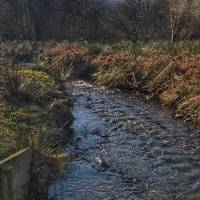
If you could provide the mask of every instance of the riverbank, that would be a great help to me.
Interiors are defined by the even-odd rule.
[[[141,49],[141,53],[136,57],[129,52],[119,51],[112,51],[109,54],[97,56],[93,62],[97,67],[97,71],[94,76],[97,83],[112,88],[120,87],[124,88],[128,88],[138,92],[143,95],[147,99],[153,99],[159,101],[160,104],[168,108],[176,118],[182,118],[195,124],[200,125],[200,62],[199,42],[193,44],[193,47],[191,48],[192,44],[186,44],[182,46],[176,44],[172,47],[166,45],[166,48],[173,48],[170,50],[164,50],[162,46],[156,48],[154,47],[145,47]]]
[[[200,41],[194,41],[171,44],[162,41],[147,44],[145,45],[139,43],[135,44],[130,42],[123,42],[109,45],[96,43],[96,44],[67,43],[69,42],[58,43],[54,48],[48,49],[43,56],[43,62],[53,66],[59,66],[65,71],[67,71],[68,77],[77,77],[83,74],[91,73],[96,83],[111,88],[124,88],[129,89],[137,94],[142,96],[148,100],[156,100],[163,106],[170,110],[172,114],[175,118],[181,118],[198,126],[200,125]]]
[[[1,54],[0,71],[1,69],[0,80],[0,95],[1,101],[0,108],[1,112],[0,119],[0,160],[24,148],[29,147],[33,150],[32,179],[30,187],[30,199],[47,199],[47,191],[49,182],[56,177],[56,174],[59,174],[59,164],[60,160],[65,159],[67,155],[63,156],[58,155],[62,152],[63,146],[66,146],[70,139],[70,127],[74,119],[71,113],[72,102],[64,89],[64,81],[61,77],[61,72],[57,69],[57,73],[53,73],[55,69],[51,69],[45,66],[41,66],[33,59],[37,59],[38,50],[35,44],[30,42],[15,42],[13,43],[1,44],[0,50]]]

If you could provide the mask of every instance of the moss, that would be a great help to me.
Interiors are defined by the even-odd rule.
[[[36,103],[38,105],[42,105],[40,106],[47,105],[52,100],[53,96],[57,93],[59,93],[58,88],[58,87],[55,83],[54,79],[46,73],[41,71],[29,69],[21,69],[17,71],[21,79],[21,82],[18,88],[18,92],[22,100],[24,97],[24,101],[32,103]]]
[[[55,83],[53,79],[46,73],[42,71],[30,69],[20,69],[19,71],[18,69],[18,74],[24,79],[28,81],[32,81],[37,83],[41,85],[42,86],[44,84],[47,90],[48,87],[52,89],[56,88],[55,87]]]

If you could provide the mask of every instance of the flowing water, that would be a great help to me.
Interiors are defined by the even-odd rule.
[[[70,151],[75,155],[72,160],[66,162],[65,171],[64,175],[55,181],[49,188],[49,200],[141,200],[145,199],[172,200],[178,199],[183,200],[191,199],[200,200],[200,133],[191,129],[188,125],[173,119],[157,106],[150,103],[145,103],[133,95],[120,92],[116,90],[108,90],[103,87],[93,85],[83,81],[77,81],[67,85],[66,89],[72,93],[75,101],[73,110],[73,114],[76,119],[73,126],[74,132],[74,145],[70,148],[66,148],[66,152]],[[97,155],[107,163],[107,167],[101,167],[96,159]]]

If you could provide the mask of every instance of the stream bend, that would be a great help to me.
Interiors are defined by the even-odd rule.
[[[200,135],[185,124],[172,119],[169,115],[163,112],[155,105],[144,102],[132,95],[122,93],[116,90],[108,90],[103,87],[94,85],[83,81],[75,81],[66,85],[66,89],[71,92],[75,101],[73,110],[73,114],[76,119],[73,125],[75,142],[72,149],[66,148],[66,151],[76,152],[76,156],[71,161],[66,163],[64,176],[56,180],[49,188],[49,200],[141,200],[145,199],[174,200],[195,200],[200,199]],[[105,160],[107,167],[99,167],[95,157],[99,156]]]

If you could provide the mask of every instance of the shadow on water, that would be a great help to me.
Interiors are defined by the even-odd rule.
[[[73,125],[75,141],[73,147],[70,151],[75,152],[77,156],[66,164],[64,176],[55,181],[49,188],[49,199],[53,200],[87,200],[91,199],[98,200],[102,199],[109,200],[114,200],[118,199],[123,200],[162,199],[166,200],[171,199],[185,200],[192,199],[200,199],[200,135],[183,123],[175,121],[169,116],[154,105],[144,103],[136,97],[116,91],[108,90],[103,87],[96,86],[83,81],[77,81],[67,85],[66,88],[73,94],[75,101],[73,112],[76,119]],[[101,159],[106,163],[106,167],[101,166]]]

